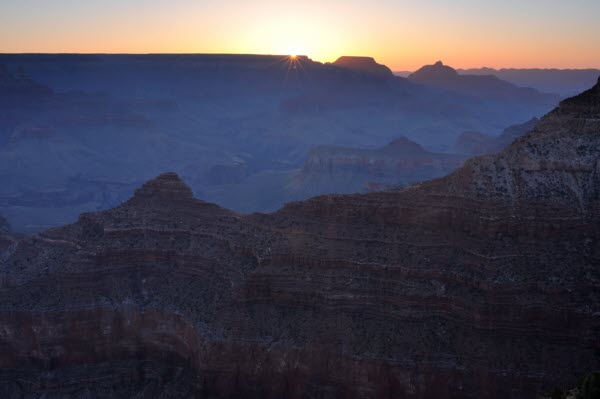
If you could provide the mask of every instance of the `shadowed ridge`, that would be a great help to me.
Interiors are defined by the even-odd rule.
[[[230,216],[189,201],[189,188],[174,174],[165,174],[145,184],[127,205],[97,213],[58,234],[27,239],[0,264],[0,323],[3,327],[0,374],[8,377],[4,397],[68,396],[71,392],[100,392],[89,397],[131,397],[140,392],[159,398],[154,388],[184,398],[170,387],[186,387],[176,377],[189,370],[189,397],[312,397],[316,391],[347,399],[394,397],[417,399],[464,397],[490,399],[531,397],[554,386],[572,386],[578,377],[599,368],[597,350],[600,214],[598,206],[584,217],[571,211],[590,187],[600,187],[589,166],[598,160],[598,119],[556,114],[547,117],[535,128],[540,137],[529,135],[498,155],[479,158],[453,176],[436,180],[442,190],[428,190],[429,182],[399,191],[389,191],[363,195],[329,195],[291,204],[273,215]],[[497,199],[502,196],[517,199],[518,207]]]
[[[171,172],[167,172],[161,174],[155,178],[145,183],[139,188],[135,190],[135,197],[142,198],[159,198],[183,200],[189,200],[193,198],[193,193],[191,189],[176,173]]]
[[[558,109],[559,113],[574,114],[581,114],[586,116],[590,114],[596,114],[600,113],[600,78],[599,76],[597,83],[591,88],[575,96],[566,99],[560,102]]]
[[[166,172],[146,182],[134,192],[134,196],[129,200],[120,206],[108,211],[104,213],[113,213],[117,212],[121,209],[126,209],[134,218],[138,211],[144,209],[149,212],[147,217],[155,222],[163,217],[174,217],[187,225],[187,221],[180,219],[181,215],[188,214],[193,215],[197,219],[210,219],[225,215],[233,215],[234,213],[213,203],[204,201],[194,197],[192,189],[174,172]],[[173,215],[180,215],[176,217]]]
[[[161,174],[155,178],[148,181],[136,190],[132,198],[118,206],[103,212],[82,214],[79,220],[84,221],[83,225],[88,225],[90,220],[94,224],[100,221],[104,227],[117,228],[128,228],[132,227],[146,229],[193,229],[202,225],[208,225],[223,217],[228,218],[235,217],[234,213],[215,204],[195,198],[191,189],[176,173],[169,172]]]
[[[536,212],[536,206],[543,204],[556,217],[561,212],[567,217],[577,217],[588,212],[596,212],[600,195],[600,185],[598,169],[600,162],[600,111],[599,84],[579,95],[565,100],[555,109],[541,118],[529,132],[518,138],[499,153],[473,157],[465,162],[464,166],[444,177],[424,182],[401,190],[384,193],[373,193],[361,196],[361,201],[377,202],[383,198],[393,198],[393,203],[416,201],[420,203],[430,200],[430,196],[466,199],[480,201],[494,201],[518,212]],[[319,198],[329,198],[336,202],[353,202],[356,197],[331,195],[309,199],[305,203],[328,204]],[[283,214],[297,207],[306,208],[304,203],[297,202],[292,204],[286,204],[282,209]],[[532,119],[525,124],[529,127],[536,121]],[[537,204],[524,208],[523,204]],[[336,205],[337,210],[344,209]]]
[[[600,83],[576,96],[563,100],[558,107],[541,118],[530,131],[514,141],[500,153],[472,158],[460,169],[445,178],[427,183],[423,187],[433,187],[438,191],[476,198],[489,198],[509,200],[513,207],[525,203],[542,203],[558,205],[563,211],[569,209],[577,214],[597,210],[600,193],[600,184],[598,170],[600,163]]]

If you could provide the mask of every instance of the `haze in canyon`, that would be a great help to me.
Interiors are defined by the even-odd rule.
[[[233,398],[600,399],[600,57],[599,2],[590,0],[524,2],[448,0],[406,3],[381,0],[216,2],[111,0],[80,2],[5,1],[0,4],[0,398],[23,399]]]

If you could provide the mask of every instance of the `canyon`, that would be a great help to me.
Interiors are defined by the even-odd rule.
[[[139,185],[165,171],[174,171],[186,181],[197,196],[241,213],[276,211],[287,201],[306,199],[303,190],[289,192],[290,177],[302,168],[312,148],[326,146],[365,150],[381,148],[402,135],[432,153],[451,153],[456,137],[467,130],[494,134],[513,124],[544,114],[557,105],[559,98],[510,86],[511,98],[488,96],[485,92],[468,95],[415,83],[393,75],[388,68],[369,57],[343,57],[332,63],[319,63],[306,56],[189,54],[0,54],[0,212],[18,232],[30,234],[76,221],[79,213],[106,210],[127,200]],[[336,193],[328,188],[316,193]],[[282,193],[265,196],[264,192]]]
[[[380,190],[387,188],[397,188],[446,175],[461,166],[467,157],[454,154],[436,153],[428,151],[418,144],[404,137],[400,137],[380,148],[374,149],[364,149],[335,146],[318,146],[311,149],[300,173],[294,176],[289,186],[291,192],[302,192],[301,197],[331,193],[351,193]]]
[[[287,204],[277,212],[243,215],[195,198],[190,187],[175,173],[164,173],[142,185],[127,202],[103,212],[83,213],[75,223],[12,240],[0,253],[0,395],[8,398],[87,397],[316,398],[529,398],[558,386],[571,388],[581,376],[600,367],[598,332],[600,325],[600,80],[592,89],[566,100],[536,123],[535,127],[499,153],[472,158],[451,175],[400,189],[363,194],[321,196]]]

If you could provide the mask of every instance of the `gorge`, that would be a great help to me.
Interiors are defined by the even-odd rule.
[[[82,214],[76,223],[13,240],[2,248],[0,263],[0,397],[68,397],[335,398],[529,398],[558,386],[572,387],[580,376],[599,367],[600,283],[600,81],[592,89],[564,101],[503,151],[470,159],[452,175],[400,189],[364,194],[322,196],[286,204],[279,212],[242,215],[195,198],[190,188],[174,173],[164,173],[137,189],[132,198],[111,210]]]

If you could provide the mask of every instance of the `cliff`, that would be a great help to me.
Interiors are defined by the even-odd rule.
[[[593,89],[566,101],[539,121],[535,128],[498,154],[473,158],[451,175],[400,190],[360,195],[329,195],[289,204],[274,214],[240,215],[194,198],[189,188],[174,174],[165,174],[145,184],[132,199],[109,211],[82,215],[77,223],[25,238],[0,265],[0,352],[0,392],[6,395],[38,397],[48,393],[85,397],[130,397],[141,392],[154,397],[286,397],[529,398],[558,386],[574,386],[577,378],[600,366],[598,348],[600,265],[600,82]]]
[[[401,137],[380,148],[374,149],[364,149],[335,146],[317,146],[310,151],[300,174],[295,177],[292,186],[295,191],[309,192],[314,195],[324,193],[353,193],[367,190],[372,186],[404,186],[448,174],[462,165],[466,157],[448,154],[435,153],[424,150],[420,145],[404,137]]]

